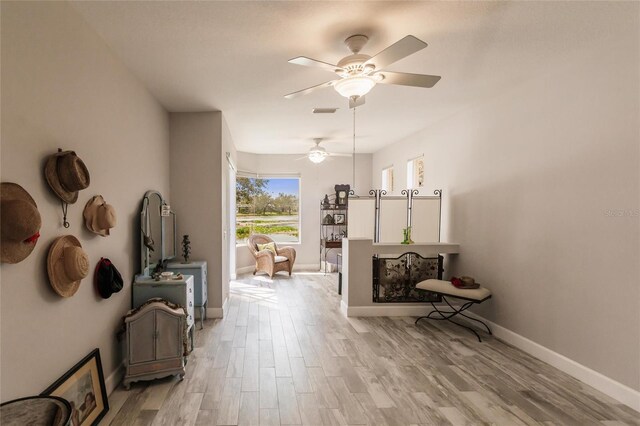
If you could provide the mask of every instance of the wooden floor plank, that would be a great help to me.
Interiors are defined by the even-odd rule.
[[[195,349],[189,358],[185,379],[181,382],[174,377],[133,384],[130,392],[119,388],[109,398],[111,409],[100,424],[106,425],[347,425],[366,424],[378,426],[495,424],[514,425],[640,425],[640,414],[520,350],[489,336],[479,343],[466,331],[447,324],[425,321],[415,325],[410,317],[379,317],[345,318],[340,310],[340,297],[336,292],[336,274],[277,275],[271,280],[265,276],[244,276],[232,282],[225,318],[206,320],[202,330],[196,329]]]

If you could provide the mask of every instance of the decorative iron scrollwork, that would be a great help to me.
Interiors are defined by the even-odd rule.
[[[379,303],[426,302],[440,302],[440,297],[435,294],[415,289],[416,284],[427,279],[440,279],[442,275],[442,268],[443,260],[442,256],[431,258],[425,258],[414,252],[409,252],[395,258],[373,257],[373,301]]]

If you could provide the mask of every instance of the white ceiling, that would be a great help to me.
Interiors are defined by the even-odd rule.
[[[324,144],[329,151],[349,152],[351,148],[352,116],[346,101],[330,88],[293,100],[285,100],[282,95],[332,79],[334,75],[326,71],[289,64],[287,60],[298,55],[333,63],[349,53],[342,41],[351,34],[362,33],[371,37],[362,52],[373,55],[409,33],[429,43],[427,48],[394,64],[388,70],[439,75],[443,78],[433,89],[378,85],[367,97],[367,104],[357,111],[357,152],[372,152],[414,133],[463,109],[497,95],[541,73],[549,72],[549,64],[559,62],[570,50],[586,48],[592,38],[606,36],[608,3],[554,2],[274,2],[158,2],[80,1],[73,5],[168,111],[219,110],[223,112],[238,150],[257,153],[304,153],[313,145],[312,137],[330,138]],[[340,107],[335,115],[312,115],[312,107]]]

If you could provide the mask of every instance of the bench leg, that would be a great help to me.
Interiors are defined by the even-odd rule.
[[[448,302],[445,296],[442,296],[442,300],[453,310],[449,311],[440,311],[432,301],[431,304],[434,309],[428,315],[417,318],[415,322],[416,324],[422,319],[446,320],[461,327],[466,329],[472,333],[477,337],[479,342],[482,341],[479,334],[472,328],[452,320],[451,318],[457,315],[461,315],[470,320],[476,321],[485,327],[489,335],[492,335],[490,328],[482,321],[478,319],[467,316],[462,312],[464,311],[474,304],[474,302],[467,302],[458,309],[457,309]],[[440,317],[431,316],[437,313]]]

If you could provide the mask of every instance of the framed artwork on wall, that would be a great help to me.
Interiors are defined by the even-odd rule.
[[[419,187],[423,187],[424,185],[424,159],[425,158],[421,157],[416,160],[416,168],[417,186]]]
[[[96,348],[44,391],[41,395],[61,397],[68,401],[72,407],[71,425],[92,426],[98,425],[100,421],[109,410],[108,397],[106,391],[99,349]]]
[[[424,173],[424,156],[421,156],[407,161],[407,188],[417,188],[424,187],[425,182]]]

